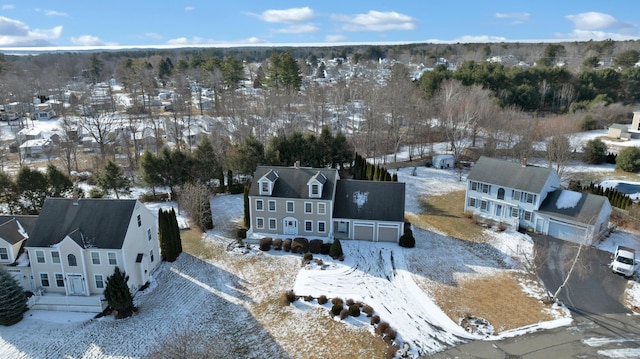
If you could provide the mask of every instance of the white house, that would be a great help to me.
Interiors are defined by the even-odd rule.
[[[467,178],[467,183],[464,210],[484,218],[516,228],[520,228],[578,243],[592,244],[607,233],[611,206],[606,197],[560,189],[560,181],[555,171],[549,168],[529,165],[524,161],[520,163],[485,157],[480,157]]]
[[[454,168],[455,164],[455,156],[452,154],[437,154],[432,156],[432,166],[439,169]]]
[[[38,157],[46,153],[51,147],[51,139],[31,139],[33,140],[28,140],[22,143],[19,147],[20,153],[22,158],[31,157]]]

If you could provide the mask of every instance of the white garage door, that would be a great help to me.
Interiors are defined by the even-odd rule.
[[[373,224],[369,223],[362,223],[354,222],[354,234],[353,238],[355,239],[362,240],[373,240],[374,236],[374,228]]]
[[[399,225],[386,225],[380,224],[378,228],[378,241],[385,242],[393,242],[395,243],[399,241]]]
[[[556,221],[550,220],[549,224],[548,235],[565,240],[568,240],[573,242],[580,243],[584,241],[586,233],[586,229],[573,226],[568,224],[562,223]]]

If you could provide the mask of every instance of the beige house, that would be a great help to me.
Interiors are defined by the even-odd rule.
[[[614,123],[609,127],[607,137],[615,139],[628,140],[631,138],[631,134],[629,132],[629,128],[627,125]]]

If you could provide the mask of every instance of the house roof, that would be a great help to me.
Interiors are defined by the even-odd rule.
[[[543,189],[549,177],[553,175],[553,170],[549,168],[530,165],[523,165],[520,163],[498,159],[482,156],[478,160],[468,176],[467,180],[477,181],[494,185],[511,188],[533,193],[540,193]]]
[[[34,228],[37,221],[38,217],[37,215],[0,215],[0,224],[3,224],[13,219],[17,220],[17,221],[22,227],[27,234],[30,235]]]
[[[273,189],[271,197],[294,198],[309,198],[309,194],[308,181],[319,172],[326,177],[326,181],[323,186],[322,195],[320,199],[327,200],[333,199],[333,189],[339,177],[338,173],[336,169],[323,169],[303,167],[276,167],[258,166],[254,174],[254,179],[249,192],[250,196],[260,196],[260,189],[256,181],[272,170],[278,176]]]
[[[337,184],[333,216],[335,218],[342,218],[371,220],[398,221],[404,221],[405,199],[405,184],[400,182],[390,182],[355,180],[339,180]]]
[[[14,217],[5,222],[0,225],[0,237],[12,245],[13,245],[25,239],[26,237],[26,233],[21,231],[20,226]]]
[[[537,212],[551,216],[584,223],[595,224],[604,205],[608,205],[608,200],[606,197],[592,194],[582,193],[561,189],[549,193],[541,205]],[[575,200],[568,204],[563,198],[568,195],[571,196],[578,196],[579,193],[579,199]]]
[[[80,246],[84,248],[92,247],[110,249],[121,249],[137,200],[127,199],[79,199],[75,205],[73,199],[53,198],[48,198],[44,204],[35,227],[26,243],[26,247],[46,247],[61,242],[67,235]]]
[[[628,130],[628,126],[624,124],[615,123],[611,125],[610,126],[609,128],[624,130]]]

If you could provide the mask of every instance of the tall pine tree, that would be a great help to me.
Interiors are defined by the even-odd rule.
[[[119,267],[115,267],[113,275],[106,278],[106,286],[103,295],[108,304],[115,312],[116,319],[124,318],[132,315],[134,310],[133,301],[133,297],[128,287],[127,283],[129,278],[124,271],[120,271]]]
[[[4,267],[0,266],[0,325],[10,326],[21,321],[23,317],[23,313],[27,310],[26,303],[27,299],[24,290],[8,271]]]

